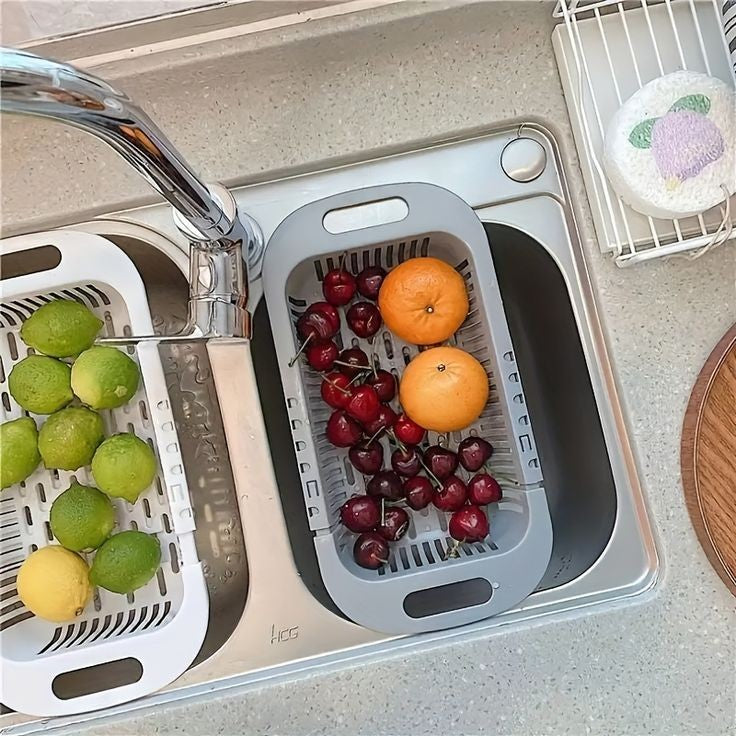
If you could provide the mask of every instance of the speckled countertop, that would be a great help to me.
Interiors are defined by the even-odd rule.
[[[107,71],[147,109],[206,177],[233,182],[269,178],[271,172],[428,140],[466,134],[505,120],[527,117],[543,120],[560,139],[622,398],[662,559],[662,578],[654,593],[623,605],[605,606],[495,632],[483,637],[343,669],[160,710],[136,719],[99,724],[77,734],[442,734],[736,734],[736,603],[713,572],[695,538],[683,503],[679,472],[679,436],[689,390],[707,354],[736,318],[736,248],[722,248],[696,261],[675,260],[620,270],[599,253],[594,243],[551,44],[552,4],[532,2],[469,4],[408,3],[228,42],[172,60],[166,71],[152,69],[139,78],[123,65]],[[3,120],[3,216],[6,232],[18,232],[54,222],[69,221],[151,199],[144,185],[99,144],[73,131],[30,121]],[[23,152],[35,140],[32,157]]]

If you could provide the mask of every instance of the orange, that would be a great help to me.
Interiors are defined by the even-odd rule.
[[[419,345],[431,345],[443,342],[452,336],[467,316],[469,306],[467,293],[463,277],[453,268],[442,260],[430,257],[420,257],[407,260],[389,272],[380,288],[378,302],[382,317],[388,329],[405,341]]]
[[[476,421],[483,411],[489,397],[489,381],[485,370],[478,360],[460,348],[443,346],[429,349],[416,356],[405,369],[400,382],[400,401],[404,411],[414,421],[423,427],[439,432],[448,432],[463,429]]]

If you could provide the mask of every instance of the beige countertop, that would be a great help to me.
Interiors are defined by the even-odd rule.
[[[550,127],[559,139],[640,472],[662,558],[662,577],[654,593],[639,600],[536,621],[533,625],[419,652],[409,651],[357,667],[328,670],[292,682],[214,696],[133,719],[95,725],[83,733],[160,734],[378,734],[471,733],[736,734],[736,612],[733,599],[709,565],[693,533],[683,501],[679,472],[679,432],[690,388],[709,351],[736,318],[736,249],[728,245],[695,261],[678,259],[621,270],[597,251],[551,45],[552,3],[484,3],[406,3],[194,48],[158,69],[150,58],[103,70],[151,113],[190,160],[208,178],[234,183],[269,179],[276,173],[467,134],[510,120],[535,119]],[[98,142],[70,129],[29,120],[3,118],[2,207],[6,234],[84,219],[92,215],[154,200],[145,185]]]

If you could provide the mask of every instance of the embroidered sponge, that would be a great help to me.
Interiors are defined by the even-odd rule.
[[[677,218],[701,213],[725,200],[722,185],[732,194],[736,191],[736,93],[719,79],[691,71],[678,71],[652,80],[626,101],[614,116],[606,134],[604,145],[604,165],[611,184],[620,197],[634,209],[646,215],[662,218]]]

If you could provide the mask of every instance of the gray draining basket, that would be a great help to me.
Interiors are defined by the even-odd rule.
[[[459,625],[494,615],[519,603],[536,587],[548,564],[552,542],[551,524],[535,444],[486,235],[473,209],[453,194],[433,185],[413,183],[375,187],[344,193],[306,205],[286,218],[274,233],[266,250],[263,272],[264,293],[268,305],[309,522],[324,583],[337,606],[354,622],[387,633],[413,633]],[[320,399],[321,376],[300,360],[291,368],[288,364],[299,344],[294,324],[310,303],[322,300],[321,278],[346,253],[348,267],[355,273],[370,263],[389,269],[410,257],[432,255],[452,264],[465,278],[470,300],[470,313],[453,341],[472,354],[486,367],[491,383],[490,400],[481,418],[468,429],[445,438],[452,447],[467,433],[489,438],[495,448],[491,469],[519,484],[504,484],[504,501],[489,508],[491,534],[484,542],[461,545],[459,557],[446,558],[452,541],[447,531],[449,515],[432,507],[410,514],[412,521],[406,537],[392,546],[389,564],[376,571],[358,567],[351,554],[355,536],[339,523],[339,508],[349,496],[364,492],[365,480],[349,463],[346,450],[335,448],[325,439],[326,424],[332,410]],[[324,228],[325,216],[330,212],[379,203],[401,199],[409,211],[402,220],[333,234]],[[373,350],[382,367],[399,375],[418,348],[403,342],[382,328],[374,338]],[[372,354],[368,341],[358,339],[346,326],[342,308],[342,330],[336,339],[344,346],[355,345]],[[384,454],[387,462],[391,452],[387,443]]]

